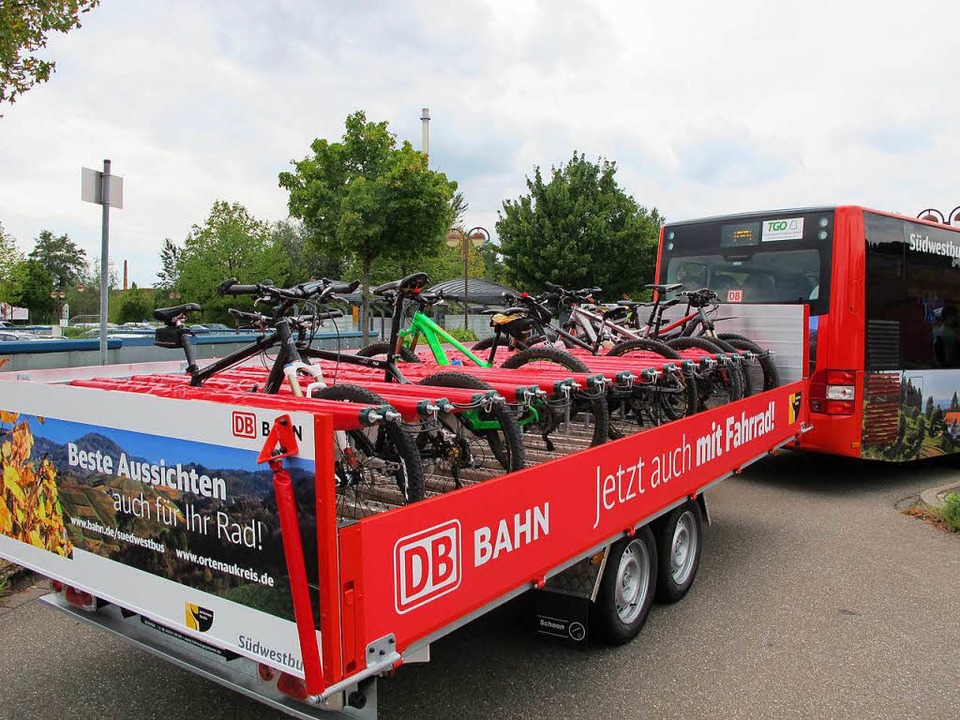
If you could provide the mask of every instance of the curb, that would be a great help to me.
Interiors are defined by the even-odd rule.
[[[960,493],[960,482],[954,482],[947,485],[929,489],[922,492],[920,496],[920,501],[924,504],[931,507],[937,507],[941,505],[944,497],[952,492]]]

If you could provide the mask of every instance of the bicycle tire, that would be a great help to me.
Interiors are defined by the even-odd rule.
[[[450,479],[455,489],[461,487],[460,471],[467,470],[467,479],[477,480],[488,479],[491,470],[497,475],[522,469],[526,463],[520,428],[514,415],[504,402],[477,411],[479,420],[497,422],[498,430],[473,428],[467,415],[445,414],[437,418],[439,427],[421,432],[418,441],[425,467],[424,475],[431,490],[442,492],[449,489]],[[481,391],[492,390],[491,386],[480,379],[463,372],[444,371],[423,379],[418,384],[436,387],[466,388]],[[492,455],[492,462],[484,450],[484,442]],[[448,433],[453,435],[453,442],[443,436]]]
[[[365,428],[344,431],[351,457],[344,457],[346,448],[335,442],[335,468],[338,518],[346,519],[360,519],[388,509],[392,506],[409,504],[424,498],[424,478],[420,455],[413,437],[397,422],[386,422]],[[380,396],[363,387],[349,384],[337,384],[322,389],[312,394],[315,398],[377,406],[387,404]]]
[[[698,409],[703,410],[708,409],[743,398],[743,383],[742,376],[738,368],[731,364],[723,365],[718,365],[712,369],[697,376]],[[725,352],[712,341],[702,338],[681,337],[670,340],[666,343],[676,350],[692,349],[696,348],[712,354]]]
[[[590,447],[601,444],[609,439],[609,413],[605,395],[591,397],[575,392],[569,409],[573,419],[591,428],[589,442]],[[556,365],[573,372],[586,373],[592,372],[584,363],[572,355],[556,348],[536,346],[516,353],[501,366],[506,369],[516,369],[535,363],[543,363],[547,365]],[[544,424],[540,425],[543,436],[549,450],[551,444],[546,437],[561,424],[556,408],[542,405],[536,409],[544,413]],[[558,401],[556,397],[550,400]]]
[[[737,349],[753,352],[757,357],[757,361],[762,371],[763,384],[762,385],[763,391],[774,389],[782,384],[776,364],[771,353],[748,338],[734,333],[725,333],[717,335],[720,339],[729,343]]]
[[[620,343],[614,346],[606,355],[611,356],[622,356],[635,351],[649,351],[660,355],[665,358],[672,359],[681,359],[680,353],[666,343],[662,341],[650,338],[639,338]]]
[[[385,359],[390,349],[390,344],[386,342],[381,342],[368,345],[358,351],[356,355],[363,357],[367,357],[372,358],[381,356]],[[415,353],[405,346],[401,346],[400,350],[399,359],[405,362],[421,362],[419,358]]]
[[[474,344],[471,351],[475,354],[492,348],[494,340],[493,336],[483,339]],[[528,345],[518,340],[514,339],[505,343],[501,343],[498,347],[498,351],[502,351],[509,352],[511,343],[516,350],[523,350],[528,348]]]
[[[754,383],[752,378],[748,375],[747,370],[741,359],[736,361],[742,385],[741,392],[741,397],[748,397],[758,391],[754,388],[760,387],[760,383]],[[732,344],[716,337],[710,336],[704,338],[715,344],[724,352],[733,355],[739,355],[738,350]]]
[[[694,414],[698,408],[697,384],[693,376],[679,372],[663,376],[658,383],[658,388],[653,389],[645,385],[638,385],[629,398],[616,399],[608,397],[611,433],[617,432],[621,436],[641,429],[646,425],[658,425]],[[618,344],[606,354],[610,357],[626,357],[634,353],[653,353],[670,360],[678,360],[682,357],[678,351],[663,342],[649,338],[639,338]]]

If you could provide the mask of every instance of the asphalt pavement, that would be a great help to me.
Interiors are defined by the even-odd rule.
[[[611,718],[890,718],[957,719],[960,709],[960,535],[944,533],[898,511],[907,498],[960,479],[960,469],[942,460],[898,467],[789,453],[753,465],[742,477],[723,482],[707,494],[711,517],[697,581],[688,596],[674,605],[655,607],[640,637],[624,647],[577,650],[544,643],[529,632],[528,601],[520,598],[434,644],[430,664],[406,666],[380,683],[380,716],[383,720]],[[278,718],[276,713],[165,663],[31,600],[25,593],[0,612],[0,719],[102,718],[106,720],[193,717],[212,720]]]

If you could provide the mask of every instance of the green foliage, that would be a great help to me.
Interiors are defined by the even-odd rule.
[[[0,4],[0,103],[7,102],[12,104],[18,97],[37,84],[47,81],[55,68],[55,62],[39,59],[34,53],[45,47],[50,32],[67,32],[80,26],[80,15],[99,5],[99,0],[8,0]]]
[[[462,343],[467,342],[474,342],[478,340],[478,337],[472,329],[461,327],[456,327],[454,328],[446,328],[446,332],[458,341]]]
[[[950,493],[945,498],[937,513],[940,519],[954,532],[960,532],[960,494],[956,493]]]
[[[454,212],[451,203],[457,186],[443,174],[430,170],[425,156],[405,141],[398,149],[395,136],[388,131],[386,122],[368,122],[364,113],[359,110],[346,118],[346,131],[339,143],[317,138],[311,145],[312,155],[294,163],[294,171],[280,173],[279,184],[290,192],[289,207],[292,216],[303,220],[310,233],[310,246],[317,253],[329,256],[341,255],[361,270],[364,283],[364,311],[366,315],[373,263],[379,259],[399,261],[432,256],[442,244]]]
[[[65,234],[56,237],[50,230],[42,230],[36,239],[34,249],[29,253],[29,258],[40,263],[52,279],[52,287],[58,289],[65,289],[79,282],[87,270],[87,261],[86,252],[75,243]]]
[[[118,300],[117,323],[149,321],[152,319],[152,312],[154,305],[152,294],[142,289],[134,287],[133,289],[122,292]]]
[[[238,297],[218,297],[215,290],[223,280],[234,277],[244,284],[260,282],[268,279],[279,285],[287,283],[290,267],[282,247],[273,243],[269,225],[256,219],[240,204],[216,201],[204,226],[194,225],[183,246],[178,263],[180,302],[196,302],[204,307],[204,318],[208,320],[230,320],[226,308],[248,306],[251,301]]]
[[[22,255],[17,248],[15,239],[4,230],[0,223],[0,302],[10,302],[14,289],[12,278],[14,267],[23,260]]]
[[[27,259],[14,266],[11,275],[12,292],[11,297],[11,304],[29,309],[31,313],[30,318],[31,322],[42,322],[52,320],[55,313],[54,301],[49,295],[54,282],[51,276],[40,262],[34,259]]]
[[[601,159],[594,164],[577,152],[564,167],[552,168],[547,182],[537,167],[533,179],[527,179],[528,194],[517,199],[505,201],[496,226],[504,259],[506,279],[524,289],[541,289],[546,281],[574,288],[597,285],[603,288],[608,298],[636,292],[652,280],[655,269],[657,239],[662,220],[656,209],[650,210],[640,206],[616,184],[616,163]]]
[[[177,287],[179,280],[179,264],[182,252],[182,248],[169,238],[165,238],[161,247],[160,256],[161,268],[157,275],[158,281],[157,286],[164,289],[171,289]]]
[[[297,282],[313,278],[328,278],[337,279],[346,278],[345,261],[341,254],[319,253],[312,249],[311,234],[303,223],[295,219],[288,219],[274,224],[271,229],[272,243],[280,246],[289,261],[293,281]]]

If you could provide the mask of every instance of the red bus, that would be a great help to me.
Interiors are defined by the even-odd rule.
[[[802,437],[802,448],[841,455],[892,461],[902,461],[960,452],[960,228],[855,206],[835,206],[741,214],[665,224],[661,231],[657,275],[660,283],[682,282],[686,288],[711,287],[728,303],[809,303],[811,332],[809,405],[814,429]]]

